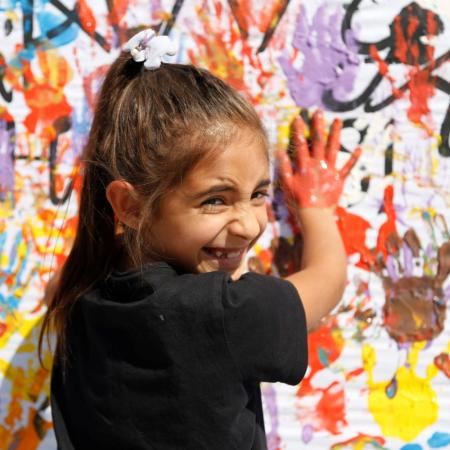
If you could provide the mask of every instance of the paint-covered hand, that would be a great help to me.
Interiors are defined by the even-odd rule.
[[[342,127],[342,120],[334,119],[328,138],[325,138],[325,131],[323,113],[319,110],[313,115],[311,133],[311,153],[305,135],[305,124],[299,116],[294,123],[293,135],[297,160],[297,167],[295,171],[288,156],[285,151],[280,151],[277,156],[281,181],[286,194],[292,198],[297,206],[301,208],[328,208],[336,206],[342,191],[345,179],[357,161],[361,153],[361,149],[357,148],[344,166],[339,171],[335,166],[337,155],[340,148],[340,134]]]

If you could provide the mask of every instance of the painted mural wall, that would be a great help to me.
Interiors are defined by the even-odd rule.
[[[301,386],[263,385],[263,393],[269,449],[393,449],[412,450],[450,448],[450,288],[447,277],[450,271],[450,6],[447,0],[242,0],[145,1],[141,0],[0,0],[0,449],[56,449],[48,401],[50,376],[40,367],[36,354],[38,330],[45,309],[41,299],[48,279],[65,258],[74,236],[81,178],[79,160],[89,128],[96,94],[109,64],[117,56],[121,45],[139,29],[149,26],[172,37],[180,49],[174,60],[199,64],[226,80],[252,102],[265,122],[274,149],[289,146],[289,125],[298,113],[308,120],[313,109],[322,108],[329,124],[335,116],[344,120],[343,140],[338,162],[343,163],[359,144],[364,152],[348,181],[336,215],[350,262],[347,290],[340,304],[310,337],[310,364]],[[283,276],[298,268],[302,243],[300,230],[289,215],[280,190],[275,188],[272,206],[272,222],[248,263],[252,270]],[[45,352],[44,361],[51,364],[50,351]]]

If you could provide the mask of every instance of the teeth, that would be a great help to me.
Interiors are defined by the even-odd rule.
[[[221,259],[225,259],[239,257],[241,253],[241,251],[227,252],[211,249],[207,249],[208,252],[216,257]]]

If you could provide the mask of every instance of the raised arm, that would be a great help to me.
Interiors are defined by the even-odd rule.
[[[334,120],[327,140],[325,141],[323,114],[318,110],[312,118],[311,153],[305,135],[305,127],[301,117],[297,118],[294,124],[294,139],[298,168],[294,171],[288,156],[284,150],[278,154],[279,170],[285,194],[292,210],[300,222],[304,239],[301,270],[285,278],[297,288],[305,308],[308,328],[312,329],[341,299],[346,283],[346,256],[343,244],[334,219],[334,211],[342,191],[345,179],[362,152],[358,147],[341,170],[337,170],[335,164],[340,145],[340,133],[342,126],[341,120]]]

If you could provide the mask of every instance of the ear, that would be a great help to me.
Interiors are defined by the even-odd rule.
[[[139,218],[138,214],[139,208],[139,204],[136,191],[131,184],[123,180],[114,180],[106,187],[106,196],[118,220],[130,228],[137,230]]]

